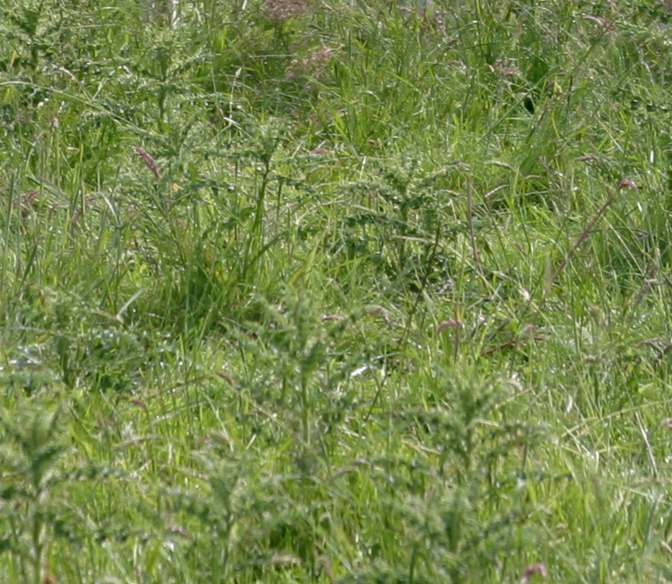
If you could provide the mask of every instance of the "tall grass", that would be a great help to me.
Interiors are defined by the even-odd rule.
[[[286,0],[181,3],[174,20],[149,12],[138,3],[11,0],[0,8],[0,377],[4,401],[0,421],[0,582],[78,582],[667,582],[670,574],[669,430],[670,178],[670,15],[666,2],[437,2],[431,4]]]

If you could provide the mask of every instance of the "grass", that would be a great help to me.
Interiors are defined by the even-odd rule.
[[[671,247],[670,29],[666,2],[438,1],[426,15],[410,3],[277,0],[238,2],[184,1],[176,21],[143,11],[140,3],[12,0],[0,10],[0,384],[0,581],[11,583],[279,582],[283,583],[672,582],[670,339]]]

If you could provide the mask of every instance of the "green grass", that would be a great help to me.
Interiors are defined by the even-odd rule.
[[[235,582],[436,583],[502,582],[611,583],[672,582],[670,325],[672,241],[672,65],[670,17],[663,2],[439,1],[428,15],[387,2],[183,1],[178,23],[145,15],[138,1],[9,0],[0,18],[0,582],[118,584]]]

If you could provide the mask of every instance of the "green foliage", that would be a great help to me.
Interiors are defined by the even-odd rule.
[[[9,553],[17,572],[25,582],[41,582],[44,561],[47,555],[52,521],[55,515],[50,496],[62,478],[58,471],[57,461],[63,455],[65,448],[58,435],[58,413],[44,411],[39,408],[24,407],[19,410],[19,419],[11,419],[7,413],[3,414],[1,435],[3,446],[0,457],[4,471],[0,488],[0,496],[4,503],[2,507],[2,520],[7,529],[0,545],[3,551]]]
[[[430,2],[270,0],[228,2],[181,0],[170,16],[161,3],[61,0],[10,0],[0,7],[0,388],[0,582],[342,582],[662,582],[669,579],[670,511],[666,470],[670,445],[670,185],[670,9],[667,2],[437,0]]]

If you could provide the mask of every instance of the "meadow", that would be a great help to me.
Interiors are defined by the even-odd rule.
[[[5,0],[0,11],[0,582],[9,584],[324,583],[350,584],[509,583],[672,583],[672,333],[672,16],[667,3],[650,0],[436,0],[434,4],[372,0],[181,0],[174,16],[136,0]]]

